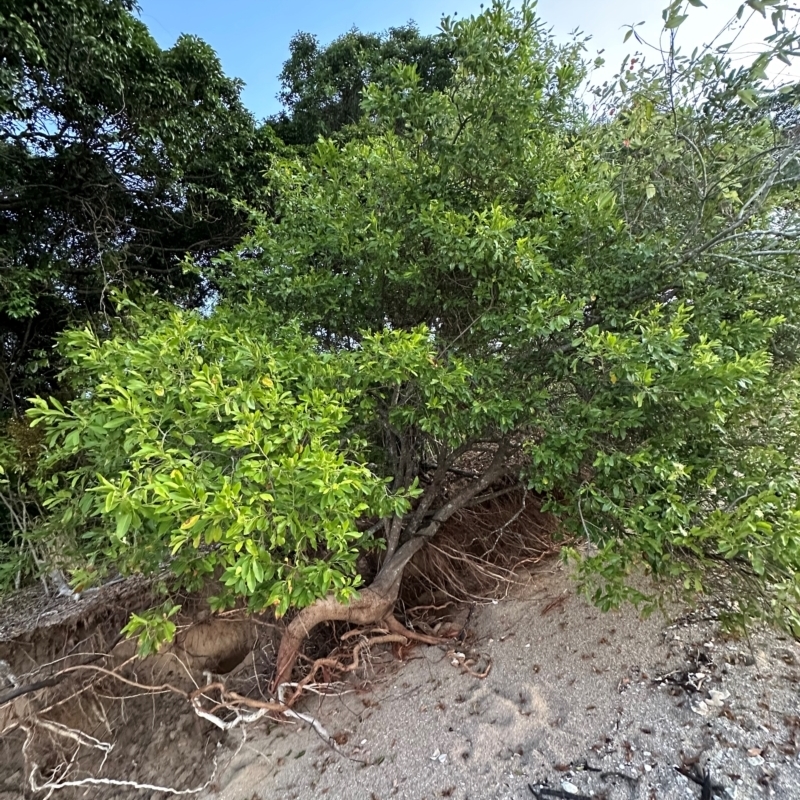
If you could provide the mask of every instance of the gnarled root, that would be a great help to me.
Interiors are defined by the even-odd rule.
[[[301,610],[288,626],[282,637],[278,653],[276,672],[272,687],[273,694],[281,684],[291,680],[291,676],[302,645],[312,630],[319,624],[329,621],[339,621],[362,625],[381,626],[392,634],[401,635],[406,639],[429,644],[438,644],[447,640],[442,637],[434,637],[415,632],[408,629],[394,617],[393,609],[397,594],[396,587],[386,593],[377,591],[372,586],[360,591],[359,597],[348,605],[344,605],[331,596],[319,599],[312,605]]]
[[[445,636],[437,637],[416,632],[409,629],[405,626],[391,613],[382,620],[382,624],[392,633],[401,635],[407,639],[425,644],[433,645],[440,644],[457,635],[457,631],[451,636]]]
[[[273,694],[281,684],[289,681],[300,650],[306,638],[317,625],[327,621],[341,621],[361,625],[376,625],[382,622],[386,616],[391,614],[396,596],[383,596],[369,587],[360,592],[359,597],[346,606],[331,596],[322,598],[300,611],[288,626],[282,637],[278,653],[276,672],[272,688]]]

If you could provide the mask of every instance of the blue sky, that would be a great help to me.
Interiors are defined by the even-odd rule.
[[[246,83],[243,102],[259,118],[278,111],[279,105],[275,97],[279,87],[278,75],[288,54],[288,42],[299,29],[313,33],[325,44],[354,26],[366,32],[382,31],[413,19],[426,34],[435,32],[443,12],[469,14],[479,11],[480,0],[457,2],[450,0],[349,0],[343,2],[308,0],[293,3],[283,0],[140,0],[140,17],[163,48],[170,46],[181,32],[197,34],[216,50],[228,75],[242,78]]]
[[[217,51],[227,74],[245,80],[244,103],[259,119],[276,112],[279,106],[275,96],[279,88],[278,75],[287,56],[289,39],[299,30],[315,33],[324,44],[354,26],[366,32],[382,31],[413,19],[424,33],[434,33],[443,14],[464,16],[480,11],[480,0],[347,0],[336,2],[321,0],[305,0],[292,3],[285,0],[139,0],[142,19],[162,47],[170,47],[181,33],[197,34]],[[645,20],[644,34],[656,40],[660,27],[660,13],[667,0],[541,0],[538,6],[541,17],[552,26],[556,35],[565,38],[576,27],[593,36],[592,51],[603,47],[610,67],[616,67],[631,49],[632,41],[623,46],[624,25]],[[740,0],[706,0],[708,9],[693,9],[684,31],[689,48],[713,36],[738,7]]]

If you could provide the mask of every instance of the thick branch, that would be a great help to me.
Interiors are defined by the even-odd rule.
[[[417,552],[434,536],[445,521],[464,508],[477,496],[504,474],[506,461],[512,448],[508,441],[502,441],[498,446],[491,464],[479,479],[466,487],[457,495],[436,511],[428,524],[420,532],[413,531],[411,538],[400,547],[392,558],[385,561],[381,570],[370,588],[381,594],[399,583],[404,568]]]

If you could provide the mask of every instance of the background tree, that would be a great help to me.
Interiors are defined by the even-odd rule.
[[[263,174],[272,145],[269,130],[259,129],[240,101],[241,82],[226,78],[212,49],[196,38],[184,36],[170,50],[161,50],[134,12],[134,0],[45,0],[35,3],[11,0],[0,9],[0,360],[0,412],[22,412],[29,394],[56,392],[55,375],[60,367],[50,359],[55,338],[66,326],[108,311],[107,289],[137,282],[187,306],[201,304],[210,286],[195,275],[186,275],[180,265],[187,253],[203,265],[219,250],[233,246],[249,230],[249,217],[241,202],[257,203],[263,191]]]
[[[423,36],[412,22],[404,26],[392,28],[385,34],[366,34],[354,29],[323,47],[314,35],[302,32],[295,35],[289,44],[290,56],[284,65],[280,76],[282,89],[278,95],[285,109],[270,121],[276,132],[285,143],[293,145],[311,145],[321,136],[332,136],[346,126],[357,123],[363,117],[362,102],[364,89],[371,83],[380,83],[387,79],[396,65],[414,65],[425,88],[442,92],[447,87],[453,72],[453,42],[446,36]]]

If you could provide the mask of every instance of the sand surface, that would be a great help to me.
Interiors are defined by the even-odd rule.
[[[560,797],[659,800],[708,797],[800,799],[800,643],[771,631],[754,632],[747,640],[732,640],[721,635],[712,602],[683,618],[669,620],[658,614],[642,621],[632,608],[605,614],[580,599],[562,568],[558,564],[537,572],[515,598],[472,608],[465,640],[450,646],[413,648],[402,663],[376,652],[371,666],[345,694],[310,700],[304,706],[340,744],[334,748],[303,724],[250,728],[243,743],[241,731],[233,731],[223,744],[222,771],[205,800],[272,800],[315,798],[365,800],[453,798],[459,800]],[[492,665],[485,679],[467,672],[465,661],[476,675]],[[691,777],[702,779],[705,771],[710,777],[705,788]]]
[[[297,709],[312,716],[331,736],[326,739],[308,725],[261,721],[226,733],[197,717],[180,692],[143,693],[109,682],[48,714],[48,718],[108,743],[108,755],[38,729],[30,752],[57,765],[51,777],[75,782],[72,788],[60,787],[55,797],[145,800],[191,797],[203,800],[371,800],[500,799],[632,800],[800,798],[800,643],[760,627],[741,640],[721,635],[717,600],[709,599],[690,613],[677,607],[669,618],[657,614],[644,621],[629,607],[606,615],[580,598],[562,565],[552,562],[537,569],[505,600],[428,612],[428,621],[462,630],[462,638],[440,646],[406,648],[393,654],[386,645],[374,646],[337,695],[308,697]],[[0,620],[0,657],[24,685],[56,671],[68,651],[80,663],[80,650],[106,652],[104,629],[111,636],[136,602],[148,603],[145,588],[119,583],[82,599],[20,597]],[[254,620],[216,618],[188,623],[174,651],[137,665],[130,675],[146,682],[174,681],[189,690],[212,675],[234,690],[256,696],[275,657],[268,624]],[[24,731],[11,725],[16,704],[6,705],[10,733],[0,737],[0,798],[21,798],[29,765],[23,758]],[[118,644],[117,663],[132,653],[132,642]],[[315,641],[321,653],[329,653],[325,631]],[[0,693],[14,688],[0,673]],[[21,699],[23,716],[37,708]]]

